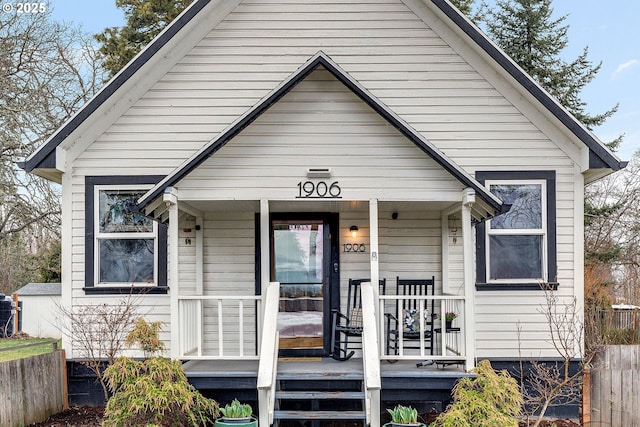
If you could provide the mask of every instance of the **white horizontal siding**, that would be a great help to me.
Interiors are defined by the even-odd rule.
[[[128,109],[73,163],[71,280],[74,303],[108,299],[84,296],[84,175],[168,174],[273,89],[320,49],[470,174],[478,170],[557,169],[558,278],[562,292],[573,293],[575,271],[576,209],[582,202],[576,198],[574,159],[578,149],[566,141],[535,109],[483,62],[456,44],[462,43],[441,25],[431,28],[399,0],[358,1],[326,0],[322,2],[259,0],[243,2]],[[460,186],[337,82],[317,71],[178,186],[181,198],[264,198],[293,199],[308,166],[330,166],[343,189],[343,200],[389,199],[458,200]],[[205,226],[205,283],[215,284],[206,291],[223,293],[232,288],[252,293],[254,284],[253,212],[244,212],[239,220],[208,214]],[[439,218],[402,217],[394,223],[387,211],[380,221],[381,277],[416,276],[433,271],[441,282]],[[503,331],[514,327],[510,311],[494,306],[519,307],[531,335],[527,348],[549,348],[549,343],[540,338],[546,327],[537,314],[537,304],[528,293],[476,293],[478,355],[517,357],[517,339]],[[195,289],[194,246],[185,243],[186,233],[181,233],[180,276],[186,292]],[[168,324],[168,297],[145,297],[144,307]],[[342,264],[344,274],[368,274],[369,264],[354,255],[345,255]],[[360,217],[358,213],[341,214],[341,229]],[[449,271],[453,280],[462,273],[454,264]],[[459,254],[451,248],[452,259],[460,260]]]

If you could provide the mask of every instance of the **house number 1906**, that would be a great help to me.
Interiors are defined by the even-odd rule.
[[[319,181],[315,183],[311,181],[302,181],[297,184],[299,192],[296,198],[341,198],[341,189],[337,182],[328,183],[324,181]]]

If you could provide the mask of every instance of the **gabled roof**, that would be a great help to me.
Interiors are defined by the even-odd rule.
[[[622,161],[605,147],[603,143],[588,130],[530,77],[485,35],[447,0],[422,0],[423,2],[433,4],[440,10],[500,66],[557,118],[566,127],[589,148],[589,167],[596,169],[609,169],[616,171],[625,167],[627,163]],[[85,120],[95,112],[99,106],[105,102],[148,61],[197,15],[212,0],[194,0],[192,4],[158,36],[99,92],[73,116],[66,122],[41,146],[23,162],[18,163],[28,173],[38,168],[47,169],[55,168],[55,149],[63,141]]]
[[[382,117],[456,179],[466,187],[473,189],[478,197],[486,204],[489,211],[480,214],[482,220],[502,212],[503,208],[502,202],[477,181],[434,146],[421,134],[411,127],[378,99],[369,92],[323,52],[320,51],[299,68],[259,102],[247,111],[226,129],[161,181],[138,200],[138,208],[142,210],[163,194],[170,187],[174,186],[196,168],[230,141],[316,69],[322,67],[328,71],[337,79]]]

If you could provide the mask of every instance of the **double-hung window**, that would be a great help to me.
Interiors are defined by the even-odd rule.
[[[161,177],[133,176],[119,176],[115,177],[85,177],[86,224],[85,291],[89,293],[122,293],[127,292],[166,293],[167,287],[166,245],[167,227],[154,221],[137,211],[136,202]]]
[[[475,177],[510,208],[507,212],[491,219],[477,227],[477,280],[479,289],[503,288],[506,286],[524,289],[539,289],[542,284],[556,286],[556,276],[555,185],[555,171],[523,171],[519,172],[498,171],[494,172],[478,172]]]
[[[139,213],[135,209],[137,199],[146,192],[139,187],[122,187],[96,186],[95,209],[97,217],[94,223],[96,244],[95,248],[96,264],[96,283],[110,285],[146,285],[156,283],[158,266],[156,260],[158,238],[157,226],[155,222]]]
[[[486,276],[490,282],[519,282],[546,281],[546,183],[542,181],[488,181],[484,184],[491,192],[511,207],[508,212],[488,221],[486,228],[487,239],[486,256]]]

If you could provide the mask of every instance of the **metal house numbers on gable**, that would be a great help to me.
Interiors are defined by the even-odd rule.
[[[297,183],[298,191],[296,198],[341,198],[341,189],[337,181],[329,182],[321,180],[319,181],[312,181],[309,180],[305,181],[301,181]]]

